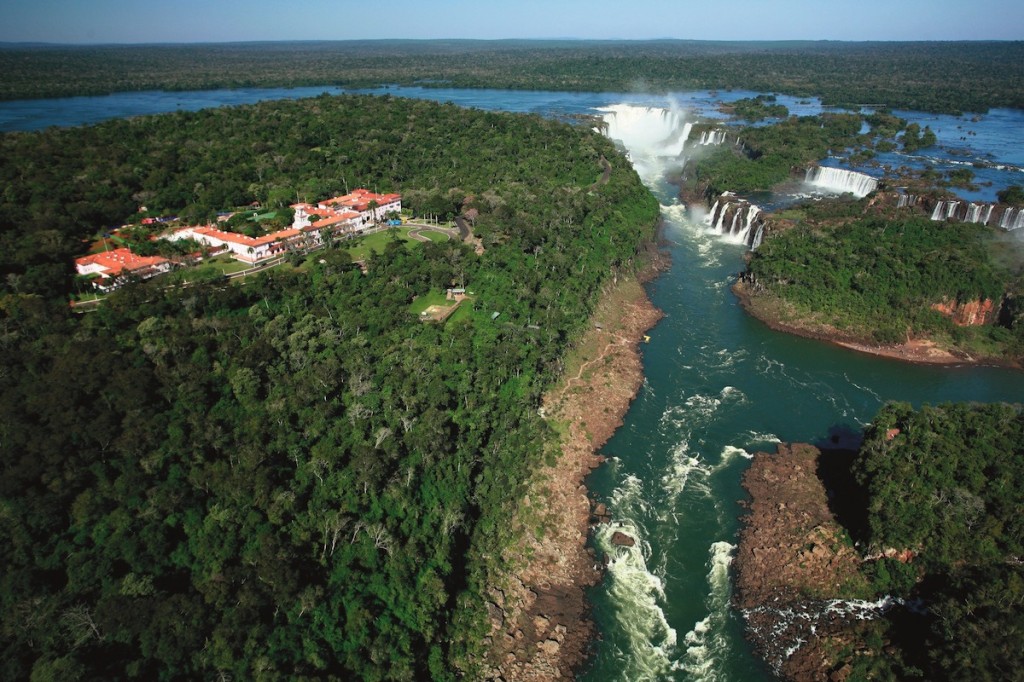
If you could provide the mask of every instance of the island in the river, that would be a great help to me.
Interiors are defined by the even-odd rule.
[[[1017,484],[1024,472],[1024,414],[1019,406],[949,404],[915,410],[904,403],[885,406],[866,430],[857,452],[821,450],[811,445],[780,445],[776,454],[758,453],[742,481],[751,497],[736,556],[736,604],[743,614],[754,648],[780,676],[788,680],[907,679],[1013,679],[1021,668],[1020,644],[1024,631],[1024,527],[1020,513],[1024,499]]]

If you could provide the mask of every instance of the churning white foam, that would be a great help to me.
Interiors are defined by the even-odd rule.
[[[687,208],[684,204],[678,203],[668,205],[660,204],[660,210],[664,219],[673,225],[680,226],[687,222],[688,218],[688,213]]]
[[[665,157],[677,157],[682,154],[687,139],[692,128],[692,124],[686,120],[685,111],[674,108],[640,106],[625,104],[618,104],[599,109],[603,115],[608,137],[619,141],[632,153]]]
[[[702,208],[695,206],[688,207],[682,204],[661,204],[661,212],[663,217],[673,230],[685,233],[690,243],[696,250],[702,264],[706,267],[715,267],[720,263],[721,251],[720,236],[704,225],[700,217],[704,213]]]
[[[716,472],[728,468],[732,463],[738,459],[752,459],[753,455],[743,448],[737,447],[730,445],[726,445],[722,451],[720,460],[714,470]]]
[[[608,595],[617,612],[617,621],[626,640],[629,651],[623,672],[623,680],[652,680],[662,678],[670,669],[677,642],[677,632],[668,624],[662,605],[666,601],[661,579],[647,568],[652,549],[645,538],[643,528],[629,516],[645,506],[642,482],[634,476],[628,476],[613,494],[614,509],[621,521],[601,526],[595,538],[597,546],[608,558]],[[617,532],[629,536],[636,543],[631,547],[612,544],[612,537]]]
[[[705,603],[709,615],[696,623],[693,629],[684,636],[685,656],[672,667],[676,670],[682,670],[700,680],[716,680],[723,679],[722,661],[728,657],[729,641],[726,632],[731,592],[729,571],[735,546],[725,541],[712,543],[710,549],[709,570],[707,577],[709,593]]]
[[[777,435],[769,433],[762,433],[754,431],[747,431],[748,441],[748,447],[763,444],[774,444],[781,443],[781,439]]]
[[[711,495],[711,490],[708,480],[711,469],[707,464],[702,462],[698,456],[690,454],[688,441],[683,440],[672,451],[672,459],[666,471],[662,477],[662,488],[666,497],[663,508],[670,511],[674,509],[679,497],[688,487],[704,495]]]
[[[681,157],[692,127],[692,122],[687,121],[685,112],[675,107],[654,107],[619,104],[601,108],[605,131],[608,137],[621,143],[627,150],[634,168],[648,186],[661,177],[668,167],[681,165]]]
[[[722,451],[722,457],[718,463],[713,465],[698,452],[691,452],[691,440],[702,443],[699,433],[717,420],[716,413],[724,406],[741,404],[747,401],[746,395],[735,386],[726,386],[716,394],[705,394],[699,393],[688,396],[679,403],[668,407],[663,413],[660,422],[661,429],[678,435],[679,439],[671,452],[671,458],[661,478],[662,487],[665,497],[663,506],[666,511],[662,516],[674,513],[681,496],[687,491],[700,497],[709,498],[714,496],[710,476],[728,465],[727,458],[738,454],[728,450]]]

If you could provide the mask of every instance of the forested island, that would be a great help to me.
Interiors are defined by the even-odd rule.
[[[1012,237],[1002,236],[991,228],[968,223],[947,223],[939,227],[927,217],[913,216],[897,219],[860,214],[869,202],[856,202],[851,208],[852,215],[838,223],[808,219],[823,207],[807,206],[789,210],[786,214],[802,218],[800,225],[781,231],[753,253],[736,289],[750,311],[774,327],[841,343],[863,350],[915,361],[955,363],[980,361],[1018,364],[1024,355],[1024,284]]]
[[[706,89],[743,89],[821,98],[825,104],[886,106],[936,112],[986,111],[996,107],[1024,108],[1024,78],[1019,67],[1024,60],[1024,42],[978,42],[682,41],[381,40],[375,41],[245,43],[206,45],[67,46],[6,44],[0,47],[0,100],[106,94],[123,91],[331,85],[370,87],[392,84],[437,87],[621,92],[646,91],[664,92]]]
[[[532,116],[482,112],[410,99],[328,97],[115,121],[92,127],[5,135],[0,138],[3,368],[0,379],[3,418],[0,540],[5,548],[2,595],[2,676],[6,679],[476,679],[487,653],[488,589],[502,588],[510,570],[502,552],[550,532],[544,519],[516,513],[535,469],[558,459],[558,435],[538,413],[543,393],[559,375],[567,352],[579,339],[602,287],[635,271],[642,245],[653,238],[659,206],[612,143],[594,131]],[[395,238],[367,255],[363,272],[342,244],[235,285],[218,279],[170,285],[158,278],[115,290],[95,312],[76,316],[67,305],[74,288],[71,263],[104,227],[138,215],[141,206],[197,219],[254,202],[271,207],[344,190],[347,185],[402,192],[404,204],[419,214],[471,215],[480,250],[456,241],[407,245]],[[423,323],[413,309],[416,300],[464,282],[474,294],[468,313],[441,323]]]
[[[1024,632],[1024,528],[1021,523],[1022,498],[1018,482],[1024,473],[1024,420],[1020,406],[949,404],[919,408],[895,402],[882,408],[865,432],[863,442],[855,453],[823,450],[808,445],[780,446],[778,454],[758,454],[743,483],[753,497],[737,554],[737,601],[744,613],[754,646],[784,678],[793,680],[902,679],[1019,679],[1020,642]]]

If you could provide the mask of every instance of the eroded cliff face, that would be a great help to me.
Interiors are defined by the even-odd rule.
[[[987,298],[962,302],[952,301],[945,297],[941,302],[933,304],[931,308],[950,318],[957,326],[981,326],[993,323],[998,317],[999,308],[993,300]]]

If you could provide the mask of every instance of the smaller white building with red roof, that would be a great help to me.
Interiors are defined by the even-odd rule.
[[[121,283],[120,277],[131,276],[146,279],[169,270],[172,265],[168,259],[157,256],[138,256],[128,248],[123,247],[78,258],[75,262],[78,275],[98,275],[95,286],[105,291],[115,288]]]

